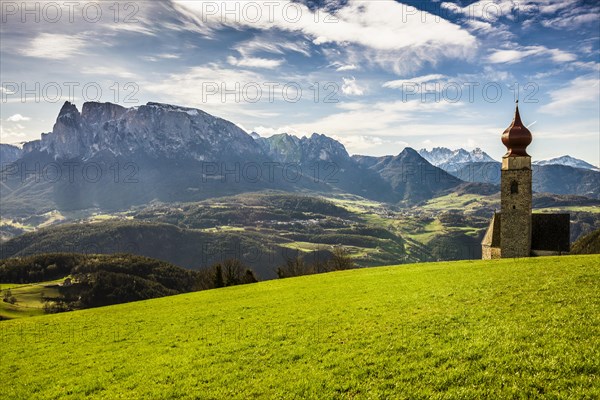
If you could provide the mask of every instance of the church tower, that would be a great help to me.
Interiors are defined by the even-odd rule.
[[[531,157],[526,153],[526,148],[532,141],[532,134],[523,124],[520,117],[517,100],[515,115],[511,125],[502,133],[502,141],[509,151],[502,157],[501,178],[501,185],[500,242],[501,251],[500,258],[529,257],[531,252],[532,232],[532,180]]]
[[[570,250],[570,218],[569,214],[532,213],[532,177],[531,158],[526,151],[527,146],[532,142],[532,134],[522,123],[517,103],[514,119],[511,124],[502,134],[502,142],[507,148],[507,153],[502,157],[501,178],[501,211],[494,213],[489,226],[483,238],[481,245],[483,259],[513,258],[569,254]]]

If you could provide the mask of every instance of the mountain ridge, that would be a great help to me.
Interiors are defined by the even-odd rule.
[[[11,144],[6,144],[0,143],[0,165],[11,163],[19,159],[23,154],[23,149]]]
[[[115,155],[127,156],[139,151],[156,157],[177,158],[187,158],[199,161],[217,161],[225,153],[229,158],[250,159],[261,154],[261,149],[248,134],[231,122],[210,115],[200,110],[153,102],[149,102],[145,105],[127,108],[111,103],[85,102],[80,113],[74,104],[65,102],[50,133],[42,135],[38,150],[50,153],[56,158],[82,157],[87,160],[102,151],[107,151]]]
[[[462,148],[452,150],[445,147],[436,147],[431,150],[423,149],[419,150],[419,154],[431,163],[445,170],[452,169],[456,166],[468,163],[499,162],[490,156],[480,148],[476,148],[470,152]],[[561,165],[576,168],[594,170],[599,171],[599,168],[583,160],[567,155],[549,159],[532,161],[532,164],[541,166],[550,165]]]
[[[558,157],[544,160],[533,161],[533,164],[542,166],[549,165],[560,165],[583,169],[587,169],[591,170],[600,171],[600,168],[597,167],[585,161],[568,155]]]
[[[478,147],[470,152],[462,148],[451,150],[445,147],[435,147],[430,151],[423,149],[418,151],[419,154],[433,165],[438,166],[468,162],[481,162],[494,161],[494,159]]]
[[[265,138],[249,134],[233,123],[197,109],[153,102],[129,108],[110,103],[85,102],[80,113],[76,105],[65,101],[59,112],[51,132],[42,134],[40,139],[24,144],[23,155],[13,168],[4,170],[7,192],[3,193],[4,211],[23,213],[23,206],[32,207],[26,212],[51,209],[120,208],[152,201],[195,201],[207,198],[261,190],[308,191],[315,193],[350,193],[377,201],[415,203],[461,182],[452,178],[452,184],[429,182],[427,191],[420,190],[418,180],[406,185],[394,182],[393,171],[382,175],[379,171],[367,168],[350,156],[342,143],[323,134],[315,133],[308,137],[299,138],[288,134],[280,134]],[[63,171],[59,171],[59,182],[49,182],[45,179],[25,179],[19,168],[27,171],[28,165],[61,165],[65,163],[78,165],[85,172],[90,165],[104,174],[97,182],[79,176],[66,182]],[[120,175],[114,171],[115,166],[133,167],[135,178],[129,185],[120,185]],[[444,172],[432,165],[410,148],[412,156],[404,162],[417,164],[445,176]]]

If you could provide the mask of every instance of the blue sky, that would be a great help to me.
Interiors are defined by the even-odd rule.
[[[3,2],[1,31],[2,143],[15,143],[39,138],[40,133],[49,131],[64,100],[74,101],[80,109],[85,100],[111,101],[130,107],[154,101],[199,108],[265,136],[285,132],[302,136],[316,131],[339,139],[352,154],[397,154],[405,147],[481,147],[497,159],[505,152],[499,136],[512,120],[517,90],[523,119],[535,136],[529,152],[537,160],[568,154],[600,165],[600,101],[599,24],[600,8],[596,1],[560,0],[418,2],[333,0],[309,1],[169,1],[159,2],[30,2],[24,9],[21,2]]]

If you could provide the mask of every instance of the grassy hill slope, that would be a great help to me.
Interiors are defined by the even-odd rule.
[[[600,228],[580,238],[574,243],[572,244],[571,251],[572,254],[600,254]]]
[[[65,398],[242,398],[374,398],[598,398],[600,394],[600,263],[598,256],[571,256],[494,261],[466,261],[353,270],[187,294],[127,304],[1,323],[0,389],[5,398],[42,399]]]

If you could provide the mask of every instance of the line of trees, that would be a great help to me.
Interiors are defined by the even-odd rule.
[[[336,246],[329,258],[324,260],[320,259],[316,259],[311,262],[307,260],[299,255],[295,257],[291,257],[286,260],[285,264],[277,268],[277,276],[280,278],[287,278],[291,277],[315,274],[324,273],[335,271],[346,270],[356,268],[356,266],[349,254],[342,246]]]
[[[200,290],[205,290],[209,289],[240,285],[254,283],[258,282],[258,281],[253,270],[245,265],[238,259],[232,258],[219,263],[217,263],[208,268],[204,268],[198,271],[198,283]]]

